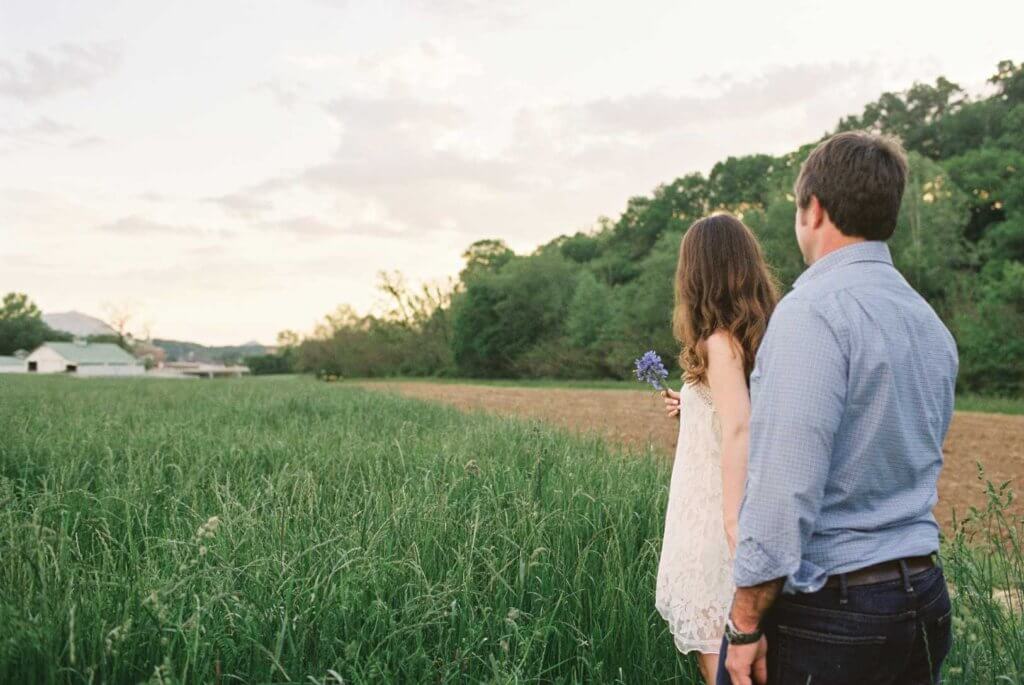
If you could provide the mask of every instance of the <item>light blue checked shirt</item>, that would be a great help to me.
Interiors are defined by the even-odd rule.
[[[897,558],[928,554],[938,550],[938,526],[932,512],[937,500],[936,484],[942,464],[942,445],[953,411],[958,357],[954,339],[929,305],[895,269],[886,243],[870,241],[844,247],[817,261],[798,278],[793,289],[778,305],[759,349],[751,379],[752,407],[747,485],[740,511],[734,581],[742,588],[785,577],[784,592],[812,592],[821,588],[829,576]]]

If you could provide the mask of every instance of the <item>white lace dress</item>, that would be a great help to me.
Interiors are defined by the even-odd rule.
[[[656,608],[669,625],[676,647],[682,652],[719,653],[726,615],[733,595],[732,561],[724,531],[722,507],[721,452],[721,427],[706,385],[685,384],[680,392],[680,429],[671,479],[655,598]]]

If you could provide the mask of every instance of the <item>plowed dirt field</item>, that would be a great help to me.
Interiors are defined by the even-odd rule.
[[[466,411],[479,410],[504,415],[517,415],[544,420],[576,432],[595,433],[613,442],[635,447],[651,447],[669,459],[673,458],[678,427],[676,421],[664,417],[661,396],[642,390],[538,388],[419,382],[368,381],[360,384],[370,388],[395,392],[411,397],[448,403]],[[959,411],[954,418],[944,449],[945,464],[940,482],[936,516],[948,533],[955,512],[961,519],[970,505],[981,506],[985,501],[983,484],[978,480],[976,463],[981,462],[989,480],[996,484],[1011,480],[1016,491],[1024,474],[1024,417]],[[1023,499],[1017,505],[1017,512],[1024,512]]]

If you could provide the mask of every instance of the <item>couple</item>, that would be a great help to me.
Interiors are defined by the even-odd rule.
[[[681,652],[697,651],[704,680],[721,685],[909,685],[938,683],[940,667],[951,646],[950,601],[942,571],[933,558],[939,547],[939,530],[933,514],[943,441],[952,416],[958,359],[954,339],[927,303],[894,268],[886,240],[894,233],[907,175],[906,155],[896,141],[862,132],[846,132],[824,141],[806,159],[795,186],[795,234],[808,268],[781,301],[756,239],[742,222],[725,214],[694,222],[682,241],[676,278],[675,334],[682,346],[683,389],[664,392],[668,414],[680,417],[679,441],[672,473],[655,601]]]

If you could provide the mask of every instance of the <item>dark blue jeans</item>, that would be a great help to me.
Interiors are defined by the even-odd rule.
[[[940,667],[952,644],[950,600],[941,567],[937,567],[896,580],[845,588],[826,588],[814,593],[781,595],[764,618],[763,625],[768,644],[768,685],[933,685],[940,682]],[[727,646],[723,639],[717,685],[732,685],[724,666]]]

